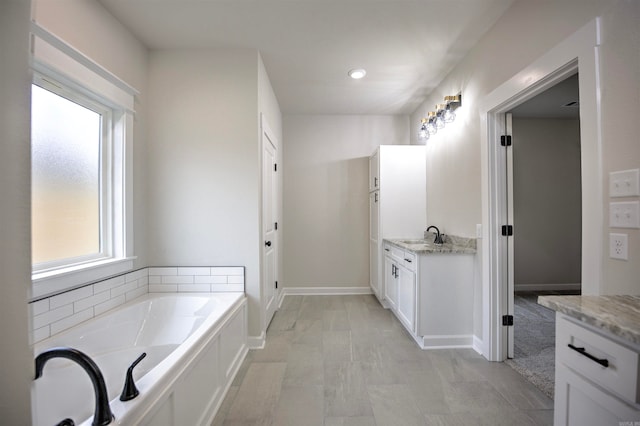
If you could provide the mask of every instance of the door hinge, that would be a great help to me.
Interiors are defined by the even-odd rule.
[[[500,138],[501,146],[511,146],[512,144],[512,136],[510,135],[502,135]]]
[[[513,226],[511,225],[503,225],[502,228],[501,232],[502,236],[512,236],[513,234]]]
[[[278,224],[276,221],[274,225],[275,229],[276,231],[278,228]]]
[[[505,326],[513,326],[514,324],[514,319],[513,315],[504,315],[502,318],[502,325]]]
[[[274,163],[274,172],[277,172],[277,163]]]
[[[275,286],[276,290],[278,287],[278,283],[279,282],[275,281]]]

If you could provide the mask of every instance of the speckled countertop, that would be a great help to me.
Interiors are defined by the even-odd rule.
[[[385,239],[385,241],[402,249],[411,251],[417,254],[440,254],[444,253],[461,254],[476,254],[476,239],[460,237],[449,235],[445,235],[445,242],[439,246],[434,243],[435,234],[428,233],[426,239]]]
[[[612,296],[541,296],[537,299],[539,304],[572,317],[624,339],[640,345],[640,296],[610,295]]]

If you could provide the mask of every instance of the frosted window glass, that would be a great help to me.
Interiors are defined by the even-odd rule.
[[[100,253],[100,161],[101,115],[85,107],[33,84],[32,90],[32,256],[34,264]]]

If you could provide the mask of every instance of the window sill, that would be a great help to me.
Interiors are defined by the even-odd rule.
[[[124,273],[133,269],[133,260],[137,257],[129,257],[127,258],[102,260],[50,271],[32,274],[32,289],[30,299],[32,301],[50,296],[99,281],[106,279],[112,276]]]

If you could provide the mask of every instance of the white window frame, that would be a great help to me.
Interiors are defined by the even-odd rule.
[[[101,254],[90,258],[67,259],[61,263],[39,264],[32,274],[30,301],[46,297],[132,270],[135,257],[133,250],[133,217],[132,146],[134,107],[134,99],[139,92],[55,36],[32,22],[32,68],[34,75],[34,84],[45,84],[43,80],[61,88],[64,98],[76,96],[103,108],[109,117],[103,128],[102,166],[105,173],[101,177],[109,188],[105,191],[101,190],[101,217],[107,220],[101,227],[105,243],[101,239]]]

